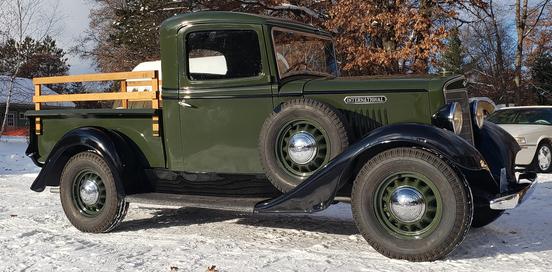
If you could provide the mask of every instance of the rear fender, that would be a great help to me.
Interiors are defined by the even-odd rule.
[[[337,193],[344,185],[353,180],[359,167],[375,155],[385,150],[398,147],[411,147],[424,149],[437,155],[446,161],[456,170],[459,175],[467,180],[472,187],[478,187],[485,191],[497,192],[498,185],[487,168],[483,166],[485,161],[477,149],[467,142],[452,132],[429,125],[408,123],[387,126],[377,129],[358,142],[351,146],[306,180],[291,191],[274,199],[265,201],[257,204],[256,211],[261,213],[268,212],[315,212],[327,208],[333,201]]]
[[[71,131],[64,135],[55,145],[45,162],[41,171],[31,187],[32,190],[39,192],[44,190],[46,186],[59,186],[61,175],[64,167],[68,160],[75,154],[86,151],[94,152],[103,157],[114,174],[117,190],[122,197],[131,190],[140,190],[147,186],[147,182],[144,178],[143,169],[147,166],[144,158],[140,154],[136,152],[132,142],[116,132],[94,127],[83,127]],[[37,154],[36,147],[36,138],[33,144],[32,140],[27,151],[28,155],[36,158]],[[134,184],[128,184],[131,180]]]

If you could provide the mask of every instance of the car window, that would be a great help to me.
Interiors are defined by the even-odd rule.
[[[218,30],[216,31],[210,31],[194,32],[189,34],[186,41],[187,51],[188,77],[193,80],[228,79],[251,77],[259,76],[262,72],[261,57],[258,35],[254,30]]]
[[[552,114],[550,110],[548,109],[527,109],[520,111],[518,116],[516,120],[516,123],[523,124],[533,124],[548,125],[552,124]]]
[[[272,33],[278,70],[280,78],[300,74],[312,74],[328,76],[337,76],[338,73],[333,41],[327,37],[281,29],[274,29]]]
[[[499,124],[525,124],[548,125],[552,125],[552,109],[533,108],[535,109],[510,109],[500,110],[495,112],[489,116],[487,120],[494,123]]]
[[[518,111],[516,110],[498,110],[488,116],[487,120],[493,123],[500,124],[513,124],[518,113]]]

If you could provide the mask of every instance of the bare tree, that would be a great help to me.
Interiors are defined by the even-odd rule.
[[[512,80],[512,72],[511,68],[513,64],[510,60],[513,58],[513,40],[507,28],[506,15],[508,11],[504,5],[498,4],[491,0],[489,0],[487,5],[466,7],[467,12],[465,21],[470,22],[462,27],[462,37],[463,43],[466,47],[467,60],[468,64],[465,70],[472,84],[470,90],[472,95],[481,96],[488,96],[500,103],[509,103],[513,102],[510,98],[513,94],[511,89],[508,85]]]
[[[47,9],[42,0],[16,0],[10,1],[0,0],[0,42],[4,43],[12,38],[15,42],[16,48],[16,54],[4,65],[5,71],[1,71],[3,75],[8,81],[6,93],[6,100],[3,119],[0,129],[0,139],[5,130],[11,101],[14,89],[15,81],[21,67],[28,57],[18,48],[26,37],[30,36],[39,41],[54,33],[60,17],[58,15],[58,1],[53,5],[51,10]],[[0,61],[8,61],[1,58]]]
[[[516,93],[515,98],[517,104],[521,104],[522,96],[521,92],[522,92],[521,84],[522,78],[522,70],[524,54],[524,44],[525,40],[531,33],[539,23],[547,5],[549,4],[550,0],[544,0],[531,7],[528,6],[528,0],[515,0],[515,22],[517,38],[516,46],[514,80],[516,87]]]

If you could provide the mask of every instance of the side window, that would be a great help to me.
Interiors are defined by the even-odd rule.
[[[506,109],[504,110],[498,110],[488,116],[488,121],[498,124],[511,124],[515,123],[516,120],[519,112],[518,110]]]
[[[13,113],[8,113],[7,118],[7,127],[15,127],[15,114]]]
[[[258,37],[256,32],[252,30],[218,30],[216,31],[210,31],[194,32],[189,34],[186,41],[187,51],[188,74],[189,80],[233,79],[258,76],[262,73],[261,56]]]
[[[552,123],[552,118],[550,110],[544,109],[526,109],[521,111],[517,119],[517,123],[524,124],[530,124],[551,125]]]

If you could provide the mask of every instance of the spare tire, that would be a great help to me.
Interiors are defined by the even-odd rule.
[[[346,129],[341,112],[328,105],[315,100],[302,98],[288,101],[279,106],[264,122],[260,135],[259,146],[262,165],[269,180],[280,192],[286,192],[294,188],[344,150],[349,143]]]

